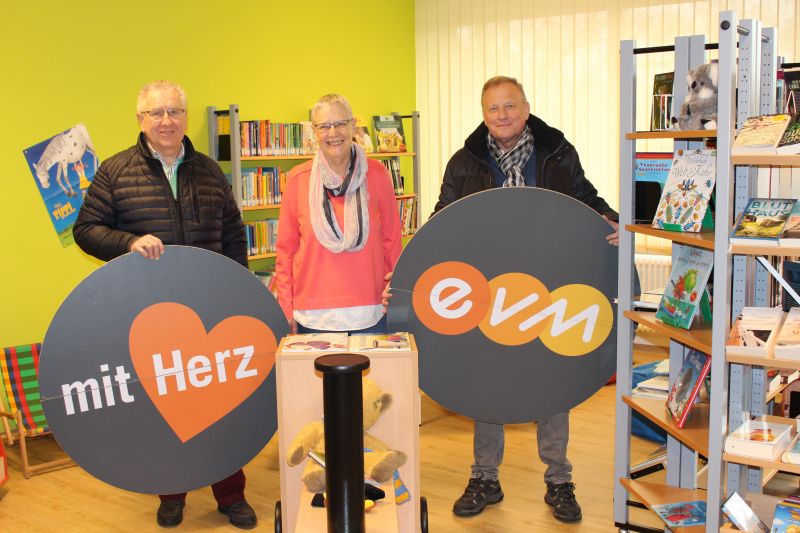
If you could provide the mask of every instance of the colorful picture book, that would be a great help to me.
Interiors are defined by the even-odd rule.
[[[732,454],[771,461],[777,459],[784,451],[790,442],[792,425],[756,420],[747,420],[728,435],[725,440],[724,451]]]
[[[783,135],[776,147],[776,153],[789,155],[800,154],[800,114],[796,114],[786,128]]]
[[[375,151],[373,143],[368,130],[367,123],[363,116],[359,115],[354,116],[355,123],[354,128],[353,141],[357,144],[361,146],[366,153],[370,153]]]
[[[777,504],[775,508],[771,531],[773,533],[797,533],[800,529],[800,502],[796,499],[790,497]]]
[[[726,354],[760,357],[772,357],[774,348],[784,317],[784,313],[780,308],[744,307],[736,321],[732,324],[730,333],[726,342]]]
[[[791,115],[784,113],[771,115],[763,115],[747,118],[737,135],[731,147],[731,155],[756,154],[776,154],[776,148],[782,137],[791,119]]]
[[[751,198],[742,213],[739,217],[729,240],[731,244],[744,245],[756,244],[760,246],[779,246],[779,239],[796,203],[795,199]]]
[[[348,342],[347,333],[309,333],[307,334],[299,334],[287,335],[284,340],[283,349],[283,353],[316,352],[346,352],[348,349]]]
[[[716,165],[716,150],[703,149],[705,150],[679,150],[673,161],[651,227],[672,231],[696,232],[713,227],[708,207],[715,181]]]
[[[702,525],[706,523],[706,501],[702,501],[681,502],[662,504],[655,504],[650,507],[665,523],[670,528]]]
[[[378,351],[411,351],[411,346],[408,333],[404,332],[386,334],[357,334],[349,336],[349,350],[355,352]]]
[[[652,106],[651,121],[650,129],[653,131],[665,130],[670,129],[671,125],[672,107],[672,97],[674,77],[674,72],[669,72],[654,75]]]
[[[706,300],[704,293],[713,265],[713,251],[686,246],[682,246],[673,264],[668,284],[661,298],[655,317],[667,324],[685,329],[689,329],[702,300]]]
[[[708,355],[692,349],[685,359],[682,367],[678,374],[669,394],[666,404],[678,428],[683,428],[701,389],[710,369],[711,359]]]
[[[406,152],[406,147],[402,119],[398,113],[392,113],[391,115],[373,116],[373,127],[376,138],[377,152]]]
[[[795,306],[790,308],[781,326],[774,345],[774,358],[800,360],[800,307]]]
[[[739,530],[749,533],[769,533],[769,528],[764,524],[747,503],[737,492],[733,492],[722,506],[722,511]]]

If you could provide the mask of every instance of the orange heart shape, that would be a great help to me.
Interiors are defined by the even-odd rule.
[[[227,415],[258,389],[273,368],[277,346],[275,335],[269,327],[258,319],[247,316],[231,316],[219,323],[208,334],[198,315],[190,307],[172,302],[163,302],[146,307],[134,320],[129,331],[129,349],[134,368],[146,392],[164,419],[182,442],[186,442]]]

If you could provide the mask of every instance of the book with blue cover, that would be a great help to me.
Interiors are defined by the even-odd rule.
[[[689,502],[679,502],[664,504],[655,504],[650,507],[665,523],[669,528],[702,525],[706,523],[706,501],[691,501]]]

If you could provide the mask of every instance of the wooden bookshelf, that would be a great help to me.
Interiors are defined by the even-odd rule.
[[[732,155],[731,160],[734,165],[781,166],[800,166],[800,155],[770,154],[753,154],[749,155]]]
[[[625,229],[633,233],[637,233],[665,239],[675,242],[709,250],[714,250],[714,232],[693,233],[687,232],[679,232],[660,230],[652,227],[648,224],[630,224],[625,226]]]
[[[267,204],[265,205],[253,206],[241,207],[241,211],[257,211],[271,209],[279,209],[281,206],[281,204]]]
[[[707,496],[705,490],[693,490],[667,486],[661,484],[623,478],[619,481],[629,492],[637,498],[651,510],[653,505],[697,501],[705,501]],[[674,533],[704,533],[706,529],[704,525],[700,525],[669,529]]]
[[[666,406],[665,400],[661,399],[630,396],[622,396],[623,401],[633,409],[658,426],[685,445],[706,457],[708,456],[708,417],[709,405],[705,403],[698,403],[692,409],[683,428],[678,428]]]
[[[770,368],[777,368],[783,370],[796,370],[800,369],[800,360],[784,359],[769,357],[760,357],[730,354],[726,354],[726,359],[728,363],[744,364],[748,365],[769,367]]]
[[[640,131],[626,134],[625,137],[627,140],[646,139],[693,139],[716,138],[717,134],[717,130],[696,130],[676,131],[669,130],[665,131]]]
[[[655,312],[633,311],[624,311],[624,316],[637,323],[643,324],[656,331],[666,335],[673,340],[707,354],[711,354],[711,330],[709,323],[707,327],[690,329],[688,330],[667,325],[655,318]]]
[[[788,463],[779,460],[771,461],[727,453],[723,453],[723,460],[727,462],[746,465],[764,469],[764,477],[767,478],[767,470],[774,470],[773,475],[778,471],[800,475],[800,465]],[[786,419],[788,422],[792,419]]]
[[[241,156],[241,161],[253,161],[251,162],[278,160],[291,160],[295,161],[300,160],[308,160],[313,159],[315,154],[297,154],[293,155],[284,155],[262,156]],[[366,154],[367,158],[381,159],[393,157],[411,157],[416,156],[416,152],[371,152]]]
[[[731,244],[729,248],[729,253],[733,254],[742,255],[767,256],[797,257],[800,256],[800,247],[780,246],[762,246],[755,244],[745,245]]]
[[[264,254],[249,255],[248,257],[248,261],[260,260],[265,259],[275,258],[276,257],[276,253],[266,253]]]

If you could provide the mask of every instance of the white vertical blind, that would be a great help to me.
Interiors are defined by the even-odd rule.
[[[789,61],[800,61],[798,27],[800,23],[800,0],[704,0],[663,2],[650,0],[416,0],[416,95],[421,116],[422,212],[424,219],[434,208],[446,162],[482,120],[479,95],[483,82],[496,74],[517,77],[524,86],[534,114],[552,126],[561,129],[578,150],[587,176],[611,205],[617,207],[618,188],[619,42],[624,39],[635,39],[638,47],[670,45],[678,35],[707,35],[707,42],[717,42],[719,11],[735,10],[741,19],[760,19],[765,26],[778,28],[778,53]],[[654,74],[673,70],[671,54],[649,54],[638,59],[637,100],[637,129],[649,129],[650,101]],[[676,73],[676,83],[682,83],[686,73]]]

